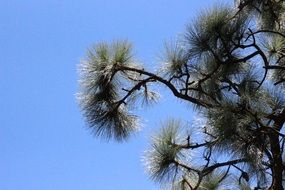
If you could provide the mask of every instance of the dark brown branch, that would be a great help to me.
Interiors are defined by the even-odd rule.
[[[210,173],[216,169],[221,167],[228,166],[240,163],[242,162],[246,162],[246,159],[244,158],[240,159],[238,159],[225,162],[219,163],[217,163],[204,169],[202,172],[205,176],[206,175]]]
[[[172,83],[155,74],[145,71],[140,69],[123,66],[121,66],[117,69],[122,70],[126,70],[136,72],[140,74],[145,75],[151,77],[155,80],[165,85],[172,91],[173,95],[184,100],[186,100],[200,106],[205,107],[212,107],[213,105],[203,101],[189,96],[184,94],[181,94],[175,87]]]
[[[215,143],[215,141],[211,141],[213,142],[209,142],[201,143],[202,144],[197,143],[193,145],[189,144],[183,145],[176,145],[182,148],[189,149],[194,149],[202,147],[205,147]]]
[[[231,166],[232,165],[229,165],[225,173],[221,179],[220,178],[219,183],[221,183],[227,176],[230,170]]]
[[[273,160],[271,164],[272,164],[271,170],[272,172],[272,181],[271,185],[269,189],[278,189],[282,190],[283,188],[282,180],[283,176],[284,167],[283,162],[279,140],[279,134],[277,133],[271,133],[269,137],[270,141],[270,149],[272,153]],[[283,109],[283,111],[279,114],[277,116],[274,120],[273,126],[279,133],[282,128],[285,121],[285,109]]]
[[[264,66],[265,69],[278,69],[285,70],[285,67],[284,66],[272,65],[267,65],[269,66]]]
[[[233,88],[239,97],[240,95],[241,97],[241,94],[237,86],[237,84],[226,78],[225,78],[222,80],[220,81],[223,82],[230,84],[228,85]]]
[[[280,36],[285,38],[285,35],[281,33],[276,31],[268,30],[262,29],[264,30],[260,30],[253,32],[252,31],[250,35],[249,33],[250,36],[253,35],[260,33],[270,33],[280,35]]]
[[[273,84],[276,85],[283,83],[284,81],[285,83],[285,78],[283,78],[278,81]]]
[[[188,170],[189,171],[193,171],[197,173],[197,174],[201,173],[199,170],[192,168],[183,163],[180,162],[176,160],[175,159],[174,163],[180,166],[181,167],[182,167]]]
[[[123,103],[125,103],[126,99],[131,96],[134,91],[139,90],[140,90],[140,87],[144,85],[148,82],[153,81],[153,78],[151,77],[148,78],[143,80],[139,82],[133,87],[131,88],[133,89],[128,90],[128,93],[120,100],[115,103],[116,105],[115,109],[116,108],[117,108]]]

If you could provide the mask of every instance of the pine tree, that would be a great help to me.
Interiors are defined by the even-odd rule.
[[[172,190],[259,189],[283,190],[284,172],[284,152],[285,136],[283,127],[285,120],[285,30],[284,24],[285,12],[285,2],[281,0],[242,0],[235,1],[236,7],[231,7],[220,5],[203,12],[194,23],[189,24],[181,40],[167,46],[164,63],[161,69],[155,72],[145,70],[143,65],[138,64],[133,56],[131,43],[124,41],[119,41],[111,43],[102,43],[95,45],[88,50],[86,59],[80,64],[81,78],[80,82],[81,88],[78,98],[86,122],[95,135],[120,141],[126,140],[133,132],[140,128],[138,117],[131,112],[135,104],[142,102],[147,104],[156,103],[159,99],[158,93],[152,90],[153,84],[162,85],[169,89],[175,97],[186,103],[191,103],[200,114],[204,123],[198,126],[187,126],[181,121],[173,119],[166,122],[152,140],[152,145],[146,156],[145,161],[151,178],[164,186],[170,184],[167,188]],[[196,127],[201,138],[196,138],[187,132],[188,128]]]

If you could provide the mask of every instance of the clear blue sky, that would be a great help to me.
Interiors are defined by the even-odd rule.
[[[213,0],[152,0],[77,0],[0,0],[0,125],[0,190],[7,190],[139,190],[151,190],[158,189],[157,185],[150,180],[145,172],[141,159],[151,133],[157,130],[159,122],[170,116],[187,118],[191,122],[192,113],[188,106],[183,106],[163,92],[162,104],[146,109],[139,108],[145,127],[142,131],[131,138],[128,143],[105,142],[99,139],[94,139],[84,127],[84,122],[75,98],[78,87],[77,65],[84,56],[86,48],[93,43],[118,39],[127,39],[134,43],[136,57],[146,64],[148,68],[154,68],[165,40],[173,38],[185,29],[185,25],[203,8],[214,3]]]

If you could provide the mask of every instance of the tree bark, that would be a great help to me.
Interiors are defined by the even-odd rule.
[[[284,190],[282,183],[283,164],[283,163],[280,146],[279,141],[279,135],[275,133],[270,135],[270,146],[272,154],[273,159],[272,168],[271,167],[272,173],[272,182],[270,187],[269,190]]]
[[[273,128],[276,129],[277,133],[271,133],[270,138],[270,147],[273,159],[271,168],[272,172],[272,182],[270,187],[269,190],[284,190],[282,183],[283,176],[282,176],[284,168],[283,163],[282,155],[279,138],[279,133],[281,130],[285,121],[285,109],[283,109],[283,110],[274,120]]]

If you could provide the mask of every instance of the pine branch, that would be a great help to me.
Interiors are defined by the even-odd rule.
[[[151,77],[153,77],[153,79],[165,85],[172,91],[173,95],[179,98],[193,103],[199,106],[206,107],[213,107],[213,105],[209,103],[203,101],[189,96],[184,94],[181,94],[175,87],[172,83],[155,74],[145,71],[140,69],[123,66],[121,66],[117,69],[122,70],[132,71],[143,75],[145,75]]]
[[[219,163],[217,163],[208,167],[207,167],[202,171],[203,175],[206,175],[210,173],[216,169],[221,167],[228,166],[240,163],[245,162],[248,160],[244,158],[241,159],[238,159],[225,162]]]

